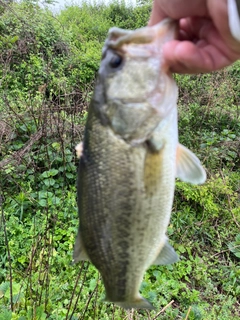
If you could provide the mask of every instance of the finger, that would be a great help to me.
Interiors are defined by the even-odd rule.
[[[166,0],[154,0],[150,20],[148,25],[151,26],[159,22],[165,18],[165,17],[169,17],[173,19],[178,20],[185,17],[199,16],[200,17],[209,17],[207,6],[207,0],[170,0],[172,1]]]
[[[217,48],[212,45],[208,44],[203,40],[198,43],[198,45],[188,41],[181,42],[176,40],[165,44],[163,49],[163,53],[167,64],[170,65],[171,72],[184,73],[204,73],[213,71],[226,66],[230,64],[231,62],[228,57],[224,56]]]
[[[234,48],[226,45],[225,41],[220,34],[210,19],[202,18],[198,18],[194,17],[196,18],[181,19],[180,22],[181,33],[185,32],[185,39],[189,40],[193,43],[191,47],[188,43],[188,47],[186,47],[183,40],[183,47],[180,46],[179,48],[193,48],[189,52],[185,51],[184,54],[184,59],[186,60],[199,62],[196,66],[196,71],[204,72],[216,70],[216,68],[221,68],[230,64],[240,58],[240,50],[238,51],[234,50]],[[199,64],[204,68],[207,70],[200,71],[199,68]],[[198,49],[205,49],[202,51]]]
[[[153,3],[152,9],[149,22],[148,21],[148,26],[152,26],[158,23],[163,20],[163,19],[167,17],[167,15],[165,11],[161,9],[157,0],[155,0]]]
[[[225,46],[229,48],[232,51],[236,53],[234,54],[240,53],[240,42],[236,40],[235,36],[231,33],[233,32],[238,32],[238,25],[234,23],[231,27],[232,21],[236,22],[236,20],[231,14],[231,18],[230,15],[229,17],[230,13],[228,6],[230,1],[224,0],[221,1],[217,0],[207,0],[210,2],[208,3],[209,9],[209,13],[213,21],[215,26],[222,38],[225,43]],[[238,10],[238,5],[235,11],[234,14],[237,14]],[[238,4],[239,0],[237,0]],[[233,28],[233,30],[230,29]],[[239,37],[239,35],[236,36]]]

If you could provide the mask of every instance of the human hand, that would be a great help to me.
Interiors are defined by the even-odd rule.
[[[149,23],[150,26],[155,24],[167,17],[169,17],[179,21],[178,40],[171,41],[165,44],[163,50],[165,59],[170,66],[171,72],[184,73],[192,73],[209,72],[220,69],[231,64],[240,58],[240,40],[236,40],[232,35],[229,27],[228,12],[228,5],[227,0],[154,0],[152,12]],[[236,27],[240,27],[240,20],[238,25],[236,22]],[[237,15],[237,10],[234,11]]]

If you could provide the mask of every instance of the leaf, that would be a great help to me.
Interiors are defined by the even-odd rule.
[[[89,284],[89,290],[92,291],[95,289],[96,285],[96,279],[92,279]]]
[[[39,194],[39,198],[49,198],[53,197],[53,193],[48,191],[39,191],[38,196]]]
[[[52,177],[58,174],[58,170],[54,169],[50,169],[52,170],[44,171],[41,176],[44,178],[47,178]]]
[[[235,240],[236,238],[236,242],[240,244],[240,233],[236,236]]]
[[[177,248],[180,253],[185,253],[186,252],[186,248],[182,245],[179,245]]]
[[[21,263],[22,264],[24,264],[26,261],[26,256],[22,256],[18,257],[17,261]]]
[[[36,308],[36,319],[38,320],[42,320],[46,319],[46,313],[44,311],[44,306],[42,305]]]
[[[148,299],[150,302],[154,302],[154,301],[157,297],[157,293],[153,291],[149,291],[151,292],[148,292]]]
[[[19,302],[20,302],[24,295],[20,292],[17,294],[13,295],[13,303],[15,304]]]
[[[60,203],[61,201],[61,199],[55,196],[52,198],[52,204],[56,205]]]
[[[12,312],[8,310],[4,309],[0,314],[0,320],[11,320],[12,318]]]
[[[240,251],[235,253],[234,253],[236,257],[240,258]]]
[[[43,181],[46,186],[53,186],[55,184],[55,180],[51,178],[47,179],[46,179]]]
[[[46,199],[42,199],[39,201],[39,205],[43,207],[44,207],[48,204],[47,203]]]
[[[5,282],[1,284],[0,287],[0,298],[4,296],[7,291],[10,287],[10,282]]]
[[[74,176],[72,173],[67,172],[66,175],[66,177],[70,179],[75,177]]]
[[[11,42],[12,44],[16,42],[19,38],[18,36],[15,36],[11,38]]]

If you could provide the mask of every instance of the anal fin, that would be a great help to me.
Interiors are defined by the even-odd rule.
[[[153,265],[165,265],[174,263],[178,261],[179,259],[178,255],[177,254],[173,248],[169,243],[166,239],[166,241],[164,245],[159,254],[153,263]]]
[[[109,302],[113,302],[117,305],[127,310],[130,309],[146,309],[153,310],[155,309],[153,305],[146,299],[141,296],[138,299],[122,301],[111,301]]]
[[[189,182],[193,184],[201,184],[205,182],[206,178],[206,173],[200,162],[200,160],[192,152],[182,145],[178,144],[177,150],[176,161],[176,177],[185,182]]]
[[[90,260],[87,254],[85,249],[81,238],[81,234],[79,230],[78,232],[75,243],[74,247],[73,258],[73,263],[76,263],[80,261],[90,261]]]

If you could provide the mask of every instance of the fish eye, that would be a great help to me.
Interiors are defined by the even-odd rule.
[[[119,68],[117,67],[121,66],[123,59],[120,55],[115,54],[111,59],[109,63],[112,68]]]

